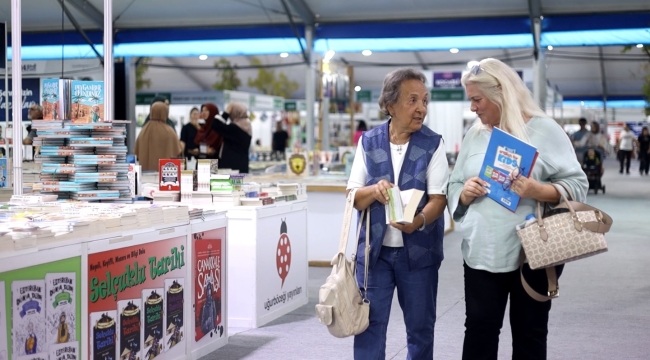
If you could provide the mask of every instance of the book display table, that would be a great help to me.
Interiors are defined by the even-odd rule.
[[[308,303],[307,286],[308,277],[307,244],[307,200],[299,200],[258,207],[236,207],[227,212],[228,222],[228,323],[229,327],[248,328],[256,328],[268,323]]]

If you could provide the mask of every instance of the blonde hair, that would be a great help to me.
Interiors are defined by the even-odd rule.
[[[481,93],[490,101],[498,106],[501,112],[499,128],[525,141],[530,141],[526,130],[526,123],[524,119],[535,116],[542,117],[548,117],[544,111],[536,104],[531,93],[519,75],[514,70],[504,63],[496,59],[488,58],[482,60],[473,68],[462,77],[461,82],[465,88],[468,84],[475,84]]]

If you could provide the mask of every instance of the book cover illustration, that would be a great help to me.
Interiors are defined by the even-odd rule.
[[[0,188],[4,188],[8,187],[9,182],[7,178],[7,158],[0,158]]]
[[[71,117],[72,123],[94,123],[103,122],[104,116],[104,85],[102,81],[72,81],[71,86]]]
[[[90,341],[92,345],[90,347],[92,360],[101,360],[116,359],[116,354],[117,350],[116,343],[117,339],[116,324],[117,310],[109,310],[111,311],[94,312],[90,314],[90,326],[91,328]]]
[[[45,280],[12,281],[12,329],[13,351],[14,356],[33,355],[45,351],[46,347],[46,340],[45,313],[44,303],[45,295]]]
[[[8,360],[8,338],[6,329],[7,325],[7,322],[9,318],[6,312],[5,293],[5,282],[0,280],[0,360]]]
[[[178,278],[176,279],[165,279],[165,302],[166,306],[165,317],[165,352],[185,340],[184,314],[183,310],[184,300],[184,278]]]
[[[69,108],[66,106],[70,99],[70,80],[53,78],[55,79],[43,79],[41,92],[43,111],[43,120],[65,120],[70,118],[67,113]]]
[[[146,289],[142,291],[142,301],[143,305],[142,320],[143,331],[141,340],[143,359],[150,360],[160,355],[163,351],[163,340],[164,326],[163,322],[164,310],[163,288],[157,288],[155,289]]]
[[[159,191],[180,191],[181,169],[181,159],[159,159]]]
[[[75,303],[76,295],[76,273],[49,273],[45,275],[46,293],[46,322],[47,340],[48,344],[59,344],[77,340],[76,338],[76,308],[77,304]]]
[[[137,360],[141,359],[140,350],[142,328],[141,309],[141,299],[131,299],[118,301],[118,326],[119,332],[118,341],[118,345],[120,360]]]
[[[48,360],[48,354],[46,353],[37,353],[35,354],[19,356],[15,357],[16,360]]]
[[[198,341],[207,335],[220,337],[223,333],[222,317],[221,284],[222,280],[221,273],[222,260],[221,247],[221,239],[213,240],[196,240],[194,243],[194,263],[197,264],[194,272],[195,290],[194,294],[195,322],[195,341]]]
[[[506,208],[511,211],[515,211],[521,198],[510,189],[511,182],[508,177],[513,171],[515,176],[522,176],[529,177],[537,159],[538,153],[535,147],[497,128],[493,129],[481,169],[479,173],[479,177],[488,183],[487,188],[488,192],[487,196]]]
[[[79,359],[79,349],[77,341],[73,341],[68,343],[60,344],[50,345],[49,352],[49,360],[74,360]]]

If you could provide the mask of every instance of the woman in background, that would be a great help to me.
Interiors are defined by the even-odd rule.
[[[187,160],[190,160],[192,156],[198,159],[199,151],[199,145],[195,141],[197,135],[202,126],[198,123],[199,117],[199,109],[195,107],[190,110],[190,119],[188,123],[183,126],[180,137],[181,143],[183,150],[184,155]]]
[[[356,131],[354,135],[354,146],[357,146],[359,140],[362,134],[366,131],[367,131],[367,126],[364,120],[359,120],[358,123]]]
[[[201,111],[200,118],[204,119],[205,123],[196,134],[194,141],[199,147],[198,159],[219,159],[219,150],[223,143],[223,139],[221,135],[213,130],[213,124],[216,116],[219,114],[219,109],[214,103],[206,103],[201,106]],[[220,163],[219,168],[223,167]]]
[[[145,124],[136,141],[135,152],[143,171],[157,171],[158,167],[159,159],[175,158],[181,156],[181,148],[180,143],[173,129],[166,124],[169,110],[167,105],[162,102],[156,102],[151,107],[150,120]]]
[[[211,123],[212,130],[223,137],[223,145],[220,149],[218,154],[220,159],[219,168],[229,168],[235,170],[239,170],[240,173],[248,173],[249,169],[249,149],[251,144],[252,134],[252,127],[248,115],[247,107],[243,103],[233,102],[228,105],[225,112],[220,116],[216,116]],[[206,127],[208,125],[206,120]]]

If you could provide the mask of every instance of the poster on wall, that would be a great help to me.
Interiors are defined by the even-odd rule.
[[[258,242],[257,267],[258,287],[257,291],[258,317],[277,311],[307,298],[306,290],[308,265],[307,260],[305,212],[294,212],[276,216],[271,216],[259,219],[258,229],[270,229],[259,234],[260,238]]]
[[[178,298],[173,295],[183,294],[182,286],[185,282],[185,236],[171,239],[90,254],[88,256],[88,306],[91,328],[104,324],[97,329],[99,336],[90,336],[89,350],[96,349],[101,352],[100,357],[94,357],[97,352],[91,353],[91,359],[103,359],[111,355],[120,360],[141,359],[152,359],[168,353],[171,358],[182,356],[185,352],[185,346],[165,346],[167,328],[172,328],[170,335],[174,335],[174,329],[177,325],[182,333],[183,323],[176,320],[179,315],[182,319],[182,312],[175,311],[171,318],[172,324],[167,323],[169,307],[166,301],[170,299],[169,291],[174,306],[178,306]],[[176,334],[175,340],[181,341],[184,335]],[[112,331],[113,337],[108,337]]]
[[[0,274],[4,282],[0,282],[0,360],[32,359],[41,357],[46,359],[59,348],[59,353],[68,352],[79,352],[79,344],[80,328],[81,296],[79,290],[80,283],[81,257],[75,257],[10,271]],[[59,345],[67,345],[66,350],[60,350]]]
[[[49,356],[49,360],[70,360],[79,359],[79,352],[78,343],[76,341],[72,342],[64,343],[60,344],[50,345]]]
[[[40,95],[40,78],[22,78],[22,94],[21,99],[15,100],[14,99],[12,88],[12,81],[10,78],[8,82],[9,88],[9,120],[12,121],[13,117],[12,111],[14,103],[17,103],[22,109],[22,120],[24,121],[28,120],[28,110],[31,105],[38,104],[41,102]],[[7,105],[6,103],[5,90],[5,83],[3,79],[0,83],[0,94],[3,94],[0,98],[0,121],[6,121],[5,112],[4,110]]]
[[[184,278],[180,278],[176,279],[165,279],[165,300],[164,302],[166,307],[164,318],[165,320],[165,342],[164,346],[166,351],[177,345],[182,346],[184,343],[184,310]]]
[[[6,310],[5,299],[5,282],[0,280],[0,360],[8,360],[7,338],[7,324],[8,318]]]
[[[194,317],[194,341],[199,344],[209,342],[224,336],[224,329],[225,323],[223,319],[224,309],[222,286],[224,277],[222,272],[224,255],[222,247],[226,232],[225,228],[221,228],[204,232],[193,234],[193,243],[194,285],[193,299],[195,312]]]

